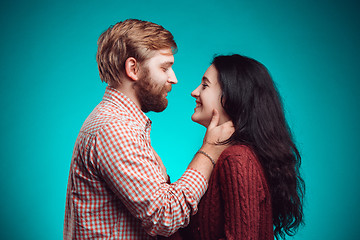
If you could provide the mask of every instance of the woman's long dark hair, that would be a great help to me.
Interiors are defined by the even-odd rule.
[[[286,234],[291,236],[295,234],[298,228],[303,222],[303,199],[305,191],[305,185],[303,180],[300,175],[299,170],[301,159],[299,152],[294,143],[290,130],[286,121],[280,96],[270,75],[265,66],[253,59],[239,55],[233,55],[229,56],[216,56],[213,61],[213,64],[219,73],[218,77],[222,90],[222,104],[226,112],[234,123],[235,129],[235,133],[225,142],[233,144],[244,144],[249,146],[253,149],[262,165],[269,185],[272,201],[273,222],[274,226],[274,233],[277,239],[284,238]]]

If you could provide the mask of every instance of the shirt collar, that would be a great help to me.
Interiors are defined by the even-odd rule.
[[[117,90],[111,87],[107,86],[105,92],[103,99],[104,101],[108,101],[113,103],[126,111],[129,115],[133,116],[135,120],[139,122],[144,128],[144,129],[150,126],[151,125],[151,121],[139,107],[128,97],[124,94]]]

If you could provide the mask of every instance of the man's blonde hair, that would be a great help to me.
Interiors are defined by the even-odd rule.
[[[174,54],[177,50],[177,46],[171,33],[159,25],[151,22],[134,19],[128,19],[108,28],[105,32],[101,34],[98,40],[98,49],[96,57],[98,65],[101,80],[109,85],[117,85],[121,83],[121,78],[125,73],[124,63],[130,57],[134,57],[140,64],[151,57],[151,50],[157,50],[171,48]]]

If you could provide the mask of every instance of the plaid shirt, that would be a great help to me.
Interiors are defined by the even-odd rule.
[[[75,144],[69,175],[64,226],[64,239],[156,239],[156,235],[169,235],[179,228],[188,224],[190,215],[197,213],[197,205],[207,188],[206,179],[197,171],[193,169],[187,169],[181,178],[172,184],[167,184],[152,150],[150,139],[151,121],[130,99],[115,89],[107,87],[102,101],[93,111],[86,120],[81,129]]]

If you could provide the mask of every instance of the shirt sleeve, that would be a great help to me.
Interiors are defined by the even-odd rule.
[[[256,164],[252,160],[248,159],[249,157],[246,153],[243,155],[231,155],[227,157],[221,166],[219,166],[220,171],[219,175],[221,183],[221,190],[225,205],[224,207],[225,221],[225,233],[226,239],[235,239],[242,240],[259,239],[260,207],[260,203],[265,196],[260,176],[260,170]]]
[[[98,133],[95,141],[97,156],[97,161],[98,170],[102,177],[130,212],[134,216],[140,220],[144,229],[152,236],[159,235],[168,236],[175,232],[178,228],[185,226],[189,223],[190,215],[197,213],[197,206],[207,187],[207,181],[199,172],[193,169],[187,169],[181,178],[172,184],[168,184],[165,179],[151,149],[150,142],[146,140],[145,134],[140,130],[130,125],[124,124],[120,125],[115,123],[110,123],[102,128]]]

